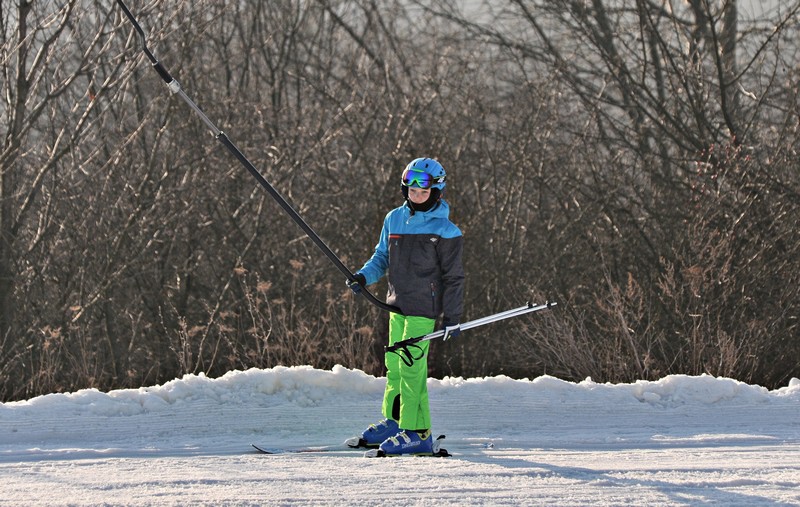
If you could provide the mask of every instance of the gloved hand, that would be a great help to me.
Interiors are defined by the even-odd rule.
[[[455,338],[460,334],[461,330],[459,323],[451,323],[445,319],[442,329],[444,330],[443,341],[447,341],[450,338]]]
[[[354,294],[358,294],[366,284],[366,279],[364,275],[360,273],[355,273],[353,277],[355,280],[347,280],[346,285],[352,290]]]

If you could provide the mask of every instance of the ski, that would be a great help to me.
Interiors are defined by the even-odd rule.
[[[356,442],[350,438],[344,445],[318,446],[291,448],[280,448],[268,447],[255,444],[251,444],[257,453],[266,455],[297,454],[334,453],[348,453],[365,449],[364,457],[372,458],[375,457],[391,457],[394,455],[387,455],[377,448],[368,448],[363,445],[349,445]],[[437,457],[447,457],[452,456],[447,450],[441,447],[441,443],[445,439],[445,435],[441,435],[433,442],[433,454],[421,454],[412,456]]]
[[[439,435],[433,443],[433,454],[418,454],[396,455],[388,455],[379,449],[371,449],[365,452],[364,457],[371,458],[394,457],[410,456],[419,457],[448,457],[452,456],[447,450],[441,447],[441,443],[445,439],[445,435]]]
[[[270,455],[308,453],[325,453],[348,452],[357,451],[360,449],[347,446],[344,447],[339,445],[333,446],[329,446],[289,448],[277,448],[251,444],[251,445],[258,453]]]

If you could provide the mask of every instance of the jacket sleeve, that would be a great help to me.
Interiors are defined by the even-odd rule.
[[[388,244],[389,228],[388,226],[389,218],[388,214],[384,221],[379,240],[371,257],[359,271],[364,275],[368,286],[374,284],[382,278],[388,269]]]
[[[451,323],[459,323],[463,312],[464,282],[465,277],[462,264],[463,236],[459,234],[451,238],[443,239],[439,246],[439,259],[442,271],[443,293],[443,313],[444,321]]]

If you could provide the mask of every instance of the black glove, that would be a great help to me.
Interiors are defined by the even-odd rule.
[[[455,338],[460,334],[461,330],[459,323],[452,323],[445,319],[442,326],[442,330],[444,330],[443,341],[446,341],[450,338]]]
[[[360,273],[355,273],[353,276],[353,280],[347,280],[346,285],[352,290],[354,294],[358,294],[366,284],[366,279],[364,275]]]

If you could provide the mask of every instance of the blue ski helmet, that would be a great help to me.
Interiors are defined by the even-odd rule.
[[[402,174],[402,187],[414,187],[426,189],[437,189],[441,192],[445,187],[446,172],[440,163],[431,158],[417,158],[408,164]]]

